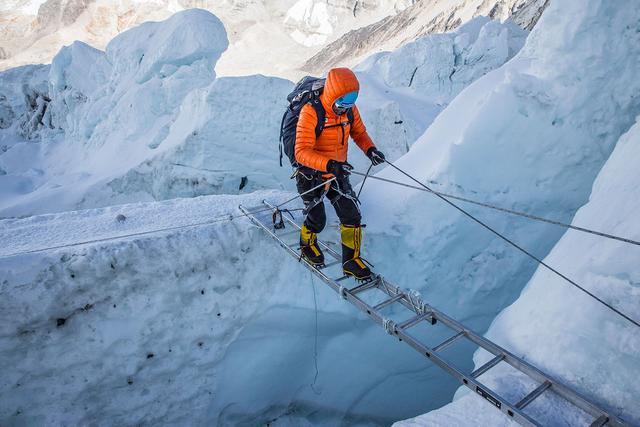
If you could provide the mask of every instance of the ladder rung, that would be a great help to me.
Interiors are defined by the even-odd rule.
[[[372,281],[361,284],[347,291],[351,294],[354,295],[365,291],[378,286],[378,279],[377,279],[372,280]]]
[[[398,330],[399,329],[407,329],[413,327],[426,318],[431,316],[431,313],[427,313],[419,315],[418,315],[403,322],[397,325]]]
[[[495,366],[499,363],[505,358],[504,354],[501,354],[496,356],[488,362],[476,370],[471,373],[470,375],[472,378],[476,378],[483,374]]]
[[[457,340],[459,338],[465,335],[465,331],[461,331],[457,333],[457,334],[450,337],[435,347],[433,348],[433,352],[436,352],[443,349],[447,347]]]
[[[404,297],[404,294],[401,293],[397,295],[380,303],[373,307],[373,311],[377,311],[385,307],[398,301]]]
[[[342,262],[341,260],[338,260],[325,264],[323,268],[326,268],[331,267],[338,264],[341,264]]]
[[[525,407],[542,394],[546,390],[552,385],[550,381],[546,381],[541,384],[535,389],[516,404],[516,409],[522,409]]]
[[[280,238],[282,238],[282,237],[294,234],[299,234],[301,230],[295,229],[294,230],[290,230],[282,233],[276,233],[276,236]]]
[[[601,427],[605,425],[606,425],[609,420],[609,417],[605,415],[602,415],[599,417],[590,424],[590,427]]]
[[[474,391],[496,407],[508,413],[513,419],[526,425],[536,425],[538,423],[521,409],[527,407],[549,388],[569,403],[591,415],[592,419],[591,427],[602,427],[606,425],[622,426],[627,425],[615,415],[607,412],[590,401],[575,390],[556,381],[523,359],[509,352],[490,340],[477,334],[452,318],[425,304],[420,310],[404,293],[404,299],[398,298],[404,307],[412,311],[415,316],[397,325],[373,312],[373,307],[353,294],[375,287],[385,292],[390,299],[376,304],[378,309],[388,305],[403,292],[393,285],[389,288],[381,276],[377,276],[375,281],[360,283],[350,290],[340,282],[352,277],[346,275],[333,279],[316,268],[315,273],[334,290],[339,292],[341,296],[359,309],[366,312],[378,323],[383,323],[387,332],[391,332],[390,325],[398,338],[436,363],[436,365]],[[536,382],[537,387],[515,405],[474,380],[504,361]],[[489,352],[493,358],[468,375],[453,364],[446,361],[434,351],[441,350],[463,335],[469,341]],[[408,332],[403,331],[423,321],[434,323],[439,320],[455,334],[433,349],[421,343]],[[239,209],[256,225],[273,238],[295,259],[300,260],[299,253],[294,248],[299,245],[291,245],[279,238],[278,231],[283,232],[279,235],[296,232],[299,228],[291,218],[283,214],[284,221],[293,226],[292,230],[273,230],[270,214],[256,216],[259,212],[250,212],[240,204]],[[318,239],[318,244],[332,256],[332,261],[340,259],[338,252]],[[303,266],[313,268],[309,262],[305,261]],[[266,206],[275,209],[270,203],[263,201]]]

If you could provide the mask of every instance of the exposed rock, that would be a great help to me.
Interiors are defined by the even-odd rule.
[[[334,66],[353,66],[369,55],[378,52],[395,49],[408,42],[428,34],[453,31],[473,16],[487,16],[501,20],[512,18],[521,28],[532,29],[550,0],[485,0],[474,8],[475,1],[459,0],[454,4],[440,0],[423,0],[395,15],[386,18],[376,23],[349,32],[323,49],[307,61],[301,68],[312,73],[321,73]]]

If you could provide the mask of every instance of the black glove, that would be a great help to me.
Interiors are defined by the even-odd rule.
[[[385,155],[375,147],[371,147],[367,152],[367,156],[371,161],[374,166],[380,165],[381,164],[385,162]]]
[[[351,174],[349,173],[353,168],[353,166],[346,162],[341,162],[334,160],[329,160],[327,164],[327,172],[333,174],[337,178],[345,177]]]

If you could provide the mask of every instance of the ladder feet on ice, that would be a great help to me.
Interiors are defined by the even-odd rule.
[[[284,227],[273,228],[272,215],[278,208],[263,200],[263,205],[253,208],[239,207],[244,214],[292,256],[297,259],[337,293],[380,325],[389,333],[419,352],[462,384],[470,389],[512,419],[523,425],[530,426],[541,426],[544,422],[538,421],[525,411],[528,406],[545,393],[552,393],[593,417],[590,426],[627,426],[625,422],[589,400],[576,391],[501,347],[476,333],[423,301],[418,295],[393,285],[382,276],[375,274],[367,281],[356,281],[351,277],[343,274],[334,278],[328,274],[332,267],[341,265],[341,255],[325,242],[318,239],[318,243],[333,260],[321,266],[315,266],[299,256],[299,242],[287,243],[285,239],[289,236],[298,235],[300,227],[291,217],[283,216],[292,229],[283,232]],[[517,402],[512,402],[478,380],[480,376],[502,363],[506,363],[535,382],[537,386]],[[468,373],[462,371],[443,355],[443,350],[463,340],[471,343],[494,355],[490,360],[472,372]],[[445,339],[434,346],[429,346],[422,340],[416,337],[411,329],[422,323],[429,325],[442,324],[451,334]],[[382,310],[399,305],[412,312],[411,317],[398,323],[384,316]],[[375,289],[387,294],[383,300],[374,304],[367,302],[366,294]],[[352,287],[345,286],[348,281],[357,283]],[[265,212],[265,207],[272,208],[271,212]]]

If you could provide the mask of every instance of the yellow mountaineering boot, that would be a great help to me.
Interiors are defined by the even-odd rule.
[[[370,278],[372,274],[371,270],[367,267],[360,256],[360,252],[362,237],[362,226],[341,225],[342,254],[343,270],[344,274],[351,276],[358,280],[366,280]]]
[[[324,256],[317,243],[317,234],[309,230],[304,223],[301,228],[300,240],[301,256],[307,260],[312,264],[318,266],[324,264]]]

